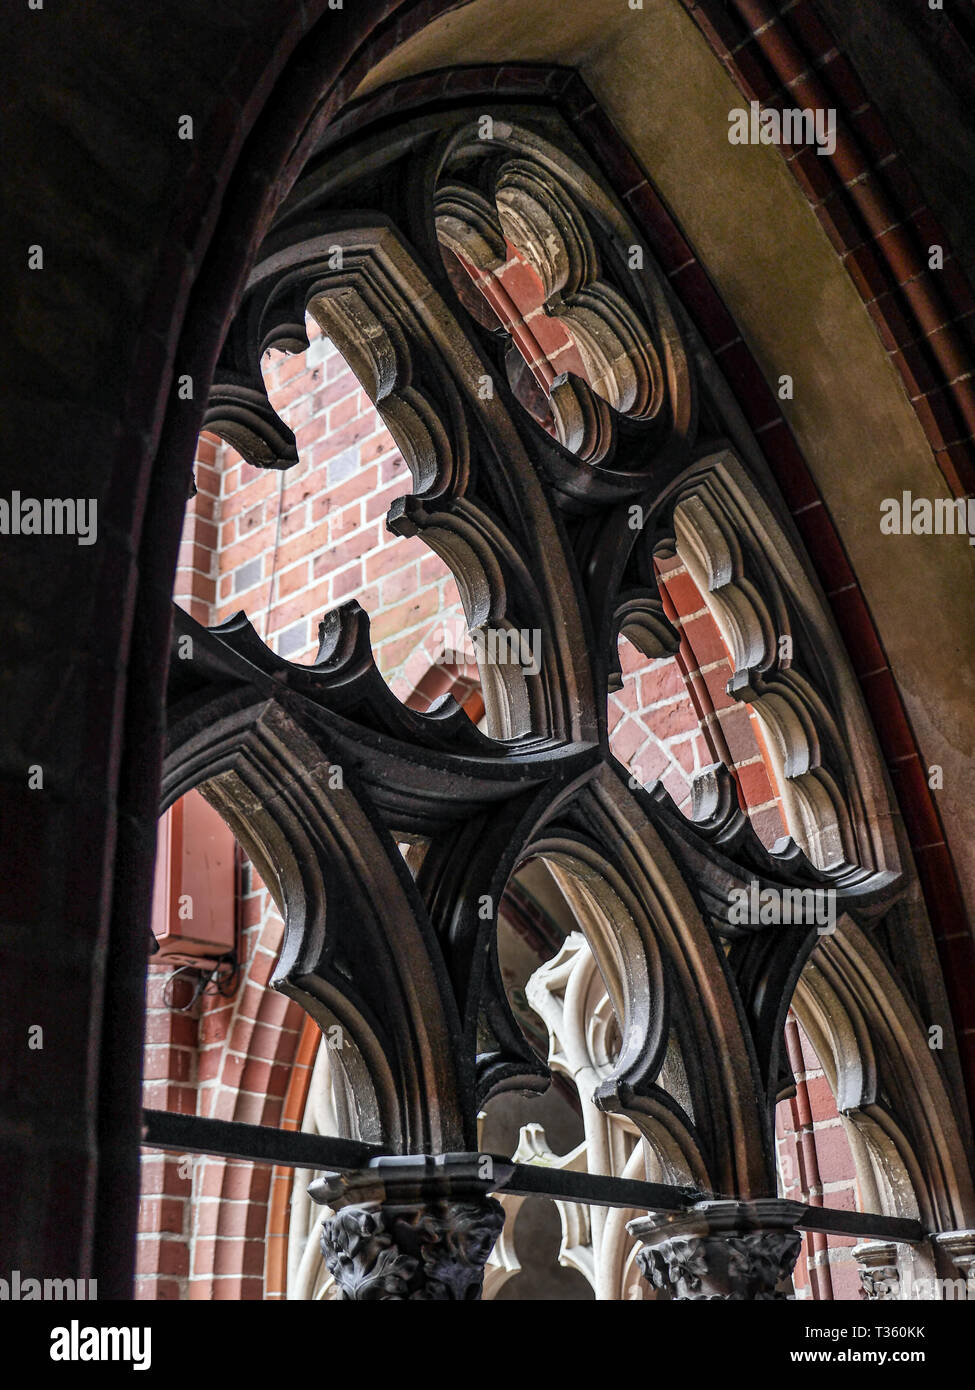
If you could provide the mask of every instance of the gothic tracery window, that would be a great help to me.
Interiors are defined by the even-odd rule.
[[[336,1058],[319,1042],[302,1122],[308,1131],[374,1141],[396,1155],[474,1152],[499,1103],[549,1083],[576,1120],[575,1144],[557,1152],[537,1119],[518,1126],[515,1161],[747,1199],[777,1194],[775,1110],[796,1082],[787,1040],[793,1001],[813,1019],[824,996],[861,971],[877,998],[882,974],[863,926],[898,911],[909,878],[863,703],[790,521],[741,421],[702,364],[707,354],[666,284],[639,230],[563,121],[550,109],[504,110],[488,121],[462,107],[416,121],[394,147],[366,130],[361,177],[325,142],[281,210],[219,363],[206,424],[254,469],[279,470],[281,496],[300,486],[306,423],[288,406],[286,385],[314,358],[357,383],[350,421],[375,410],[387,455],[403,459],[413,481],[335,500],[371,461],[335,453],[345,419],[329,414],[320,591],[301,584],[295,626],[327,607],[315,642],[270,646],[242,614],[205,630],[188,615],[177,621],[194,654],[172,672],[167,796],[200,784],[272,880],[286,927],[273,984],[350,1047]],[[600,1299],[668,1296],[660,1264],[640,1264],[639,1211],[559,1203],[559,1259]],[[897,1082],[846,1086],[856,1134],[860,1200],[888,1208],[881,1174],[897,1171],[910,1102]],[[287,1297],[333,1298],[347,1249],[323,1267],[315,1242],[320,1212],[298,1190],[309,1175],[297,1172],[288,1231]],[[485,1296],[530,1285],[518,1255],[519,1198],[499,1192],[510,1226],[489,1260]],[[342,549],[382,523],[411,556],[391,590],[389,546]],[[405,636],[387,614],[400,600],[422,614]],[[288,561],[268,581],[278,602]],[[829,1063],[840,1091],[838,1036]],[[919,1209],[900,1192],[899,1215]]]

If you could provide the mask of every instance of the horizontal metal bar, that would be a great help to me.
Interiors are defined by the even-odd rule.
[[[809,1206],[807,1215],[798,1224],[800,1228],[808,1231],[856,1237],[863,1239],[909,1243],[916,1243],[925,1239],[925,1231],[920,1221],[877,1214]]]
[[[367,1166],[370,1160],[389,1153],[379,1145],[263,1126],[146,1109],[142,1141],[145,1146],[183,1152],[197,1152],[249,1161],[338,1173],[354,1171]],[[682,1212],[698,1201],[722,1199],[681,1187],[528,1164],[515,1164],[509,1181],[503,1187],[504,1194],[544,1197],[581,1204],[651,1211]],[[925,1233],[920,1221],[813,1206],[797,1224],[802,1230],[911,1244],[925,1239]],[[495,1156],[500,1167],[507,1167],[511,1160]]]
[[[657,1211],[682,1211],[699,1201],[722,1199],[683,1188],[628,1179],[613,1178],[540,1166],[518,1164],[503,1190],[514,1195],[536,1195],[584,1204]],[[809,1206],[808,1214],[797,1222],[799,1229],[868,1239],[912,1243],[923,1240],[925,1233],[919,1221],[876,1214]]]
[[[354,1171],[367,1166],[370,1160],[386,1152],[381,1146],[345,1139],[277,1129],[270,1126],[248,1124],[154,1110],[144,1110],[142,1143],[148,1147],[185,1152],[196,1152],[269,1164],[338,1172]]]
[[[540,1196],[587,1205],[679,1212],[686,1209],[691,1199],[687,1190],[673,1186],[566,1170],[531,1164],[516,1164],[511,1178],[504,1184],[503,1193],[524,1196]]]

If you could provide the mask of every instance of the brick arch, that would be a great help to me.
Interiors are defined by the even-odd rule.
[[[300,1035],[305,1015],[296,1003],[267,988],[281,945],[283,924],[257,872],[244,860],[238,901],[240,981],[231,998],[204,993],[195,1014],[178,1012],[191,996],[193,979],[177,979],[178,999],[167,985],[172,965],[152,966],[150,973],[144,1102],[148,1107],[269,1126],[281,1124],[287,1094],[300,1058]],[[147,1153],[143,1158],[138,1247],[136,1297],[156,1299],[261,1299],[271,1173],[264,1165],[213,1158]]]
[[[834,107],[839,115],[836,151],[830,156],[783,146],[790,169],[847,270],[902,381],[948,485],[956,497],[975,492],[975,387],[971,375],[972,359],[964,322],[975,310],[972,286],[951,250],[950,240],[929,207],[883,120],[849,61],[812,4],[786,5],[770,0],[681,0],[744,96],[768,106]],[[936,243],[945,249],[944,269],[931,269],[926,249]],[[943,22],[965,24],[946,13]]]

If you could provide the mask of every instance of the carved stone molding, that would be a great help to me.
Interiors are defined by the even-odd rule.
[[[723,1201],[698,1203],[684,1215],[659,1214],[628,1223],[628,1230],[644,1243],[636,1258],[640,1268],[653,1287],[678,1301],[774,1301],[790,1297],[778,1287],[791,1275],[802,1242],[796,1224],[803,1214],[803,1205],[773,1198],[749,1202]]]
[[[939,1233],[934,1238],[936,1245],[948,1255],[959,1274],[966,1282],[970,1290],[969,1297],[975,1297],[975,1229],[968,1229]]]
[[[377,1159],[365,1170],[313,1182],[308,1191],[315,1201],[333,1208],[322,1224],[321,1246],[326,1265],[339,1287],[342,1301],[410,1300],[471,1301],[481,1298],[485,1264],[504,1224],[504,1212],[500,1202],[486,1194],[509,1178],[511,1167],[475,1154],[433,1157]]]
[[[887,1301],[899,1299],[900,1294],[900,1278],[897,1260],[897,1246],[892,1242],[867,1242],[855,1246],[853,1252],[858,1265],[861,1283],[861,1297],[870,1301]]]

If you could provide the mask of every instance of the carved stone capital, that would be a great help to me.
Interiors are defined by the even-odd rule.
[[[676,1300],[772,1301],[789,1297],[777,1287],[791,1274],[802,1242],[796,1225],[804,1210],[801,1204],[775,1199],[764,1199],[752,1202],[723,1201],[698,1203],[683,1214],[657,1214],[628,1223],[628,1231],[640,1239],[644,1247],[636,1254],[639,1267],[652,1286]]]
[[[933,1237],[936,1245],[948,1255],[960,1277],[966,1281],[969,1299],[975,1298],[975,1228],[949,1232],[940,1232]]]
[[[327,1267],[336,1280],[343,1300],[478,1300],[481,1295],[485,1264],[504,1223],[503,1207],[488,1192],[505,1184],[512,1168],[486,1156],[465,1154],[426,1158],[385,1158],[374,1160],[367,1169],[317,1181],[308,1189],[314,1200],[333,1209],[322,1223],[321,1246]]]
[[[890,1242],[865,1242],[854,1247],[853,1253],[858,1265],[861,1283],[861,1298],[872,1301],[886,1301],[899,1299],[900,1293],[900,1279],[897,1258],[897,1246]]]

